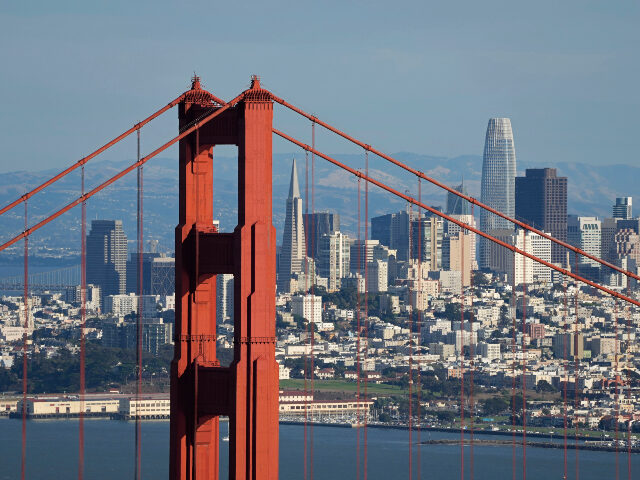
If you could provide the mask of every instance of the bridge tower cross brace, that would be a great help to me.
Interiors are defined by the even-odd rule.
[[[272,133],[273,105],[270,93],[260,87],[259,77],[254,76],[242,100],[179,142],[179,224],[176,229],[176,289],[175,352],[171,370],[170,480],[206,480],[219,478],[219,415],[229,416],[229,478],[239,480],[277,480],[278,473],[278,366],[275,360],[275,229],[272,224]],[[220,233],[213,224],[213,181],[214,167],[213,146],[225,144],[236,145],[238,149],[238,224],[233,233]],[[221,367],[216,356],[216,274],[234,274],[234,359],[229,367]],[[201,87],[198,77],[194,76],[192,86],[179,106],[180,129],[216,109],[213,97]]]

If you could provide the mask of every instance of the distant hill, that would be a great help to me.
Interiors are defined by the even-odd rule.
[[[518,174],[523,176],[525,168],[555,166],[559,174],[569,177],[569,212],[587,215],[608,216],[616,196],[640,196],[640,167],[627,165],[601,166],[562,162],[554,165],[518,162]],[[157,158],[148,162],[144,169],[144,211],[145,239],[158,239],[162,250],[173,250],[174,230],[177,220],[177,159]],[[315,179],[315,209],[340,212],[343,230],[355,233],[357,218],[357,182],[355,178],[337,169],[322,159],[316,158],[314,171]],[[449,158],[401,152],[394,157],[451,186],[458,185],[462,179],[471,195],[479,197],[482,159],[478,154]],[[88,202],[87,220],[98,218],[122,219],[132,247],[135,239],[136,197],[136,176],[133,172]],[[236,159],[227,157],[215,157],[214,208],[223,230],[228,231],[235,227],[237,214]],[[33,224],[72,200],[80,194],[80,176],[78,172],[56,183],[29,201],[29,223]],[[75,208],[34,235],[32,245],[79,250],[79,228],[80,208]],[[0,178],[0,203],[4,205],[56,174],[58,169],[33,172],[17,171],[3,174]],[[293,154],[275,154],[274,159],[274,223],[279,232],[282,226]],[[415,178],[383,160],[370,156],[370,174],[396,188],[417,195],[418,183]],[[99,184],[133,161],[95,162],[88,165],[86,180],[87,190]],[[370,185],[369,214],[373,216],[405,208],[406,203]],[[23,230],[23,207],[18,207],[0,218],[0,240],[4,241]],[[422,182],[422,198],[427,204],[444,206],[446,199],[444,192]],[[337,159],[356,168],[364,168],[364,155],[334,155]],[[302,194],[305,195],[305,158],[303,153],[296,153]],[[11,249],[18,254],[22,246]]]

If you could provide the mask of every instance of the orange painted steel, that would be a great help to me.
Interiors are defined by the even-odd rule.
[[[4,250],[17,242],[21,239],[27,237],[50,222],[88,199],[135,169],[193,132],[200,126],[205,124],[222,113],[229,108],[242,99],[243,93],[229,103],[203,118],[199,123],[194,125],[149,154],[120,172],[85,194],[80,196],[70,203],[31,227],[26,227],[24,231],[6,242],[0,246],[0,251]]]
[[[241,480],[274,480],[278,478],[278,366],[275,360],[275,266],[276,238],[272,220],[272,128],[273,106],[269,92],[262,89],[258,78],[254,76],[250,88],[235,101],[222,107],[211,106],[212,97],[200,87],[197,76],[179,107],[180,127],[187,125],[209,109],[224,113],[205,125],[201,124],[194,134],[182,137],[179,148],[179,224],[176,229],[176,329],[175,354],[171,370],[170,480],[219,479],[219,415],[229,416],[229,478]],[[238,145],[238,224],[233,233],[220,233],[213,224],[213,203],[214,145]],[[234,358],[230,366],[221,366],[216,356],[216,274],[234,274]]]
[[[364,174],[325,154],[316,150],[300,141],[274,128],[273,133],[306,150],[310,151],[314,150],[313,153],[344,170],[373,184],[384,190],[426,210],[437,216],[457,225],[463,229],[470,231],[510,250],[515,253],[519,254],[531,259],[536,262],[552,269],[575,280],[590,286],[619,299],[640,307],[640,301],[633,299],[578,275],[556,265],[541,259],[512,245],[498,239],[480,230],[450,216],[434,208],[416,200],[412,197],[390,187],[382,182],[369,177]]]
[[[93,158],[108,149],[128,136],[132,133],[139,130],[143,126],[181,102],[186,94],[183,94],[178,97],[142,121],[136,124],[126,131],[106,144],[87,156],[81,159],[58,174],[34,189],[26,193],[1,209],[0,210],[0,216],[21,203],[27,200],[48,186],[54,183],[76,169],[84,165]]]
[[[481,202],[474,198],[456,190],[437,180],[428,176],[421,172],[366,144],[330,125],[322,121],[315,116],[309,114],[280,98],[272,94],[272,100],[305,117],[332,132],[376,155],[448,192],[453,194],[469,202],[522,228],[537,234],[567,249],[599,263],[616,271],[636,280],[640,280],[640,276],[590,254],[572,245],[558,239],[523,222],[509,216]]]

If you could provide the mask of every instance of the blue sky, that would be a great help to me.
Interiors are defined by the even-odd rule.
[[[194,70],[201,76],[206,89],[229,99],[247,86],[251,73],[262,75],[264,87],[387,152],[407,151],[449,157],[466,154],[481,154],[487,119],[492,116],[511,116],[519,160],[549,163],[571,161],[598,164],[637,163],[637,145],[640,68],[638,58],[640,7],[632,0],[610,2],[581,0],[523,2],[517,1],[308,1],[232,2],[226,1],[197,2],[122,1],[96,2],[34,1],[0,5],[0,88],[3,114],[0,118],[0,171],[64,167],[124,130],[184,91]],[[143,154],[177,133],[175,110],[143,132]],[[308,123],[277,109],[275,125],[308,141],[310,130]],[[318,144],[323,151],[353,153],[355,148],[327,135],[319,135]],[[135,146],[131,140],[102,158],[120,160],[135,157]],[[273,142],[276,152],[292,152],[295,148],[279,140]]]

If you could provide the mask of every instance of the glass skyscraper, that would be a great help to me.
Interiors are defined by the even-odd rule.
[[[510,118],[490,118],[488,124],[486,134],[484,150],[481,186],[481,202],[511,217],[515,215],[515,189],[516,159],[513,135]],[[480,229],[488,233],[494,230],[513,230],[513,223],[481,209],[480,216]],[[491,261],[489,254],[490,250],[487,244],[488,240],[481,239],[479,264],[480,268],[491,268]]]
[[[86,283],[100,286],[102,297],[126,293],[127,242],[127,238],[123,230],[121,220],[92,220],[91,228],[86,240]]]

